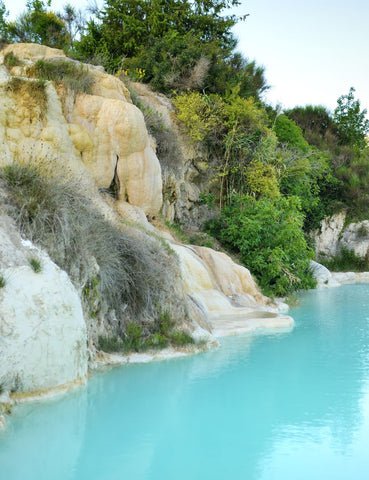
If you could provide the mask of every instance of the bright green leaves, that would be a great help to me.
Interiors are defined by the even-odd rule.
[[[314,257],[312,250],[307,246],[302,229],[303,216],[300,210],[300,203],[298,197],[280,197],[273,199],[264,197],[258,200],[249,196],[234,196],[231,203],[225,206],[220,217],[211,223],[209,229],[223,244],[240,254],[241,260],[257,278],[260,285],[267,294],[284,295],[290,291],[303,288],[312,288],[315,284],[309,269],[309,260]]]

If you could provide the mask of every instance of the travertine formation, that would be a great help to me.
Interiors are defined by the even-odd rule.
[[[345,225],[346,221],[346,212],[341,212],[323,220],[320,231],[315,232],[315,236],[316,254],[317,258],[329,258],[340,254],[342,247],[354,252],[358,257],[363,258],[367,257],[369,253],[369,221],[366,220]]]
[[[120,80],[91,66],[86,67],[94,79],[91,95],[81,94],[74,96],[60,88],[56,89],[52,82],[47,82],[47,112],[41,112],[38,108],[30,109],[30,98],[21,92],[9,91],[8,86],[12,76],[18,76],[32,83],[35,79],[27,79],[27,69],[38,60],[53,61],[69,61],[61,51],[38,45],[19,44],[6,47],[0,54],[3,60],[7,53],[12,52],[24,64],[7,69],[4,65],[0,65],[0,86],[2,90],[0,108],[0,140],[2,147],[1,165],[14,161],[25,162],[57,161],[67,165],[77,173],[92,176],[98,187],[108,189],[115,177],[119,199],[139,207],[148,215],[156,215],[162,206],[162,185],[160,164],[152,147],[151,141],[146,129],[142,113],[131,103],[128,92]]]
[[[119,215],[132,222],[138,223],[152,234],[156,235],[154,227],[147,221],[159,214],[162,204],[162,180],[160,164],[154,150],[155,146],[147,131],[142,113],[131,103],[129,93],[121,81],[97,67],[86,66],[94,81],[91,94],[73,94],[61,86],[46,81],[47,104],[43,111],[26,90],[9,88],[13,77],[30,83],[38,81],[27,76],[28,68],[38,60],[53,61],[69,61],[61,51],[38,45],[19,44],[9,46],[0,52],[0,166],[15,162],[60,165],[74,177],[83,178],[82,186],[88,186],[92,202],[98,203],[106,218],[115,218]],[[61,271],[45,253],[21,239],[12,221],[4,215],[0,215],[0,273],[5,279],[5,286],[0,288],[0,382],[5,389],[16,389],[22,392],[43,390],[79,381],[86,376],[88,363],[86,326],[79,297],[65,272]],[[259,328],[292,326],[293,321],[290,317],[279,315],[276,306],[263,296],[247,269],[236,264],[225,254],[206,248],[180,245],[159,231],[176,253],[181,267],[182,278],[172,279],[179,292],[185,290],[188,300],[186,325],[192,325],[194,337],[214,341],[209,332],[219,335],[249,331]],[[165,177],[167,194],[180,195],[181,200],[176,207],[166,198],[164,213],[170,221],[178,214],[186,219],[185,210],[198,202],[200,189],[188,180],[193,176],[186,174],[193,168],[201,177],[200,166],[187,166],[187,173],[179,175],[171,191],[169,169]],[[96,191],[108,189],[113,183],[117,198],[103,201]],[[10,51],[22,62],[19,66],[7,67],[1,62]],[[30,267],[29,258],[35,255],[42,263],[41,273],[35,273]],[[179,159],[173,158],[173,165]]]
[[[22,240],[13,223],[8,217],[0,215],[0,271],[5,284],[0,290],[0,381],[2,388],[19,392],[26,392],[49,389],[84,380],[87,374],[87,334],[80,299],[67,274],[56,266],[45,253],[33,246],[30,242]],[[30,265],[31,259],[37,259],[41,265],[41,272],[35,272]]]

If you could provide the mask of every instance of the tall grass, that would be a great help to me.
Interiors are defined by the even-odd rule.
[[[46,250],[54,262],[67,272],[84,299],[85,307],[90,317],[107,317],[114,324],[115,332],[124,333],[126,327],[132,319],[142,322],[144,334],[146,326],[150,324],[150,319],[156,318],[160,313],[160,305],[167,305],[180,319],[185,319],[185,311],[180,297],[175,290],[174,277],[179,277],[179,270],[174,256],[153,237],[147,236],[144,232],[125,226],[122,230],[108,221],[104,217],[92,204],[90,199],[81,192],[80,182],[71,178],[62,180],[50,171],[43,171],[41,166],[11,164],[0,169],[0,179],[6,187],[10,204],[9,212],[15,219],[23,236],[29,239]]]

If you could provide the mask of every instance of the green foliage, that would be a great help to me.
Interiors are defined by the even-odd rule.
[[[302,229],[303,217],[300,211],[299,199],[295,197],[271,199],[264,197],[259,200],[249,196],[234,196],[231,203],[225,206],[220,217],[209,224],[210,232],[215,236],[227,247],[240,254],[241,261],[257,278],[261,286],[265,292],[277,295],[284,295],[292,290],[314,287],[314,281],[309,270],[309,261],[313,256],[313,252],[307,246]]]
[[[9,68],[10,67],[21,65],[21,61],[17,58],[11,50],[10,52],[6,53],[4,57],[4,65]]]
[[[298,127],[294,121],[289,119],[286,115],[279,115],[276,120],[275,124],[274,129],[278,138],[279,142],[288,144],[291,147],[297,148],[303,152],[308,152],[310,148],[308,143],[303,137],[301,129]]]
[[[94,82],[92,75],[89,73],[88,69],[81,64],[79,65],[71,61],[50,61],[38,60],[34,66],[29,69],[29,73],[44,80],[54,81],[57,85],[61,84],[76,94],[81,93],[90,93]]]
[[[191,345],[195,344],[195,341],[191,335],[190,335],[186,332],[180,330],[176,330],[171,333],[170,338],[172,345],[179,347],[182,347],[187,345]]]
[[[368,258],[362,258],[356,255],[355,252],[344,247],[342,247],[340,252],[337,256],[330,259],[320,259],[319,261],[331,271],[338,271],[342,272],[349,271],[368,271],[369,265]]]
[[[6,9],[5,5],[2,0],[0,0],[0,42],[7,42],[9,38],[9,29],[8,24],[6,18],[7,17],[9,13]]]
[[[50,1],[44,2],[40,0],[29,0],[27,3],[27,10],[20,15],[17,20],[8,24],[8,30],[10,39],[16,43],[37,43],[56,48],[63,48],[68,42],[68,34],[64,21],[53,12],[46,10],[50,5]]]
[[[166,311],[160,312],[158,317],[151,328],[151,332],[155,334],[156,333],[157,333],[164,336],[168,336],[169,332],[172,330],[175,325],[175,323],[171,316],[170,312],[168,310],[164,310]]]
[[[275,166],[264,162],[256,158],[251,161],[246,172],[245,178],[247,182],[248,193],[256,198],[260,198],[264,196],[271,198],[276,198],[280,196],[279,186],[278,185],[277,174]]]
[[[329,150],[333,150],[337,147],[338,141],[338,134],[337,127],[330,112],[323,106],[314,106],[308,105],[304,107],[296,107],[290,110],[284,112],[286,116],[292,120],[301,128],[303,136],[309,144],[318,148],[324,151]]]
[[[41,262],[38,258],[34,257],[32,257],[29,259],[29,263],[32,269],[35,273],[40,273],[42,270],[42,266]]]
[[[110,353],[113,352],[119,352],[124,350],[124,343],[122,339],[119,335],[109,337],[105,336],[100,336],[99,335],[97,348],[102,351]]]
[[[4,276],[1,272],[0,275],[0,288],[4,288],[6,284],[6,281]]]
[[[367,145],[366,137],[369,131],[369,121],[366,117],[367,110],[360,110],[360,104],[359,100],[355,100],[354,95],[355,89],[351,87],[348,95],[342,95],[337,101],[337,106],[334,113],[334,119],[338,128],[338,132],[341,143],[361,148],[365,148]]]
[[[209,132],[217,125],[217,119],[204,96],[197,92],[185,92],[173,98],[173,103],[176,108],[176,116],[179,121],[183,123],[190,138],[195,142],[204,140]]]
[[[143,344],[142,331],[142,326],[137,323],[133,322],[129,322],[124,333],[124,343],[126,351],[132,351],[139,352]]]

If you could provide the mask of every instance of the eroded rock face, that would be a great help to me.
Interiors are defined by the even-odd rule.
[[[340,249],[339,244],[340,235],[343,229],[345,221],[346,215],[345,211],[337,214],[323,220],[322,222],[320,231],[316,232],[315,237],[315,241],[317,258],[324,256],[329,257],[334,256],[338,254]]]
[[[291,328],[294,320],[289,316],[280,314],[278,308],[267,298],[263,296],[246,268],[236,264],[226,254],[202,247],[187,246],[171,243],[172,247],[179,257],[182,275],[187,293],[194,299],[200,308],[208,317],[208,328],[215,336],[221,336],[238,333],[244,333],[263,328]]]
[[[22,241],[11,220],[3,214],[0,218],[0,272],[6,283],[0,290],[0,381],[5,389],[26,392],[48,389],[83,380],[87,373],[87,337],[80,299],[68,276],[53,263],[45,253],[36,248],[29,242]],[[41,263],[41,271],[37,274],[30,266],[30,258],[37,258]]]
[[[61,88],[56,89],[52,82],[47,82],[47,108],[45,112],[37,104],[30,108],[31,96],[21,91],[9,90],[9,82],[13,75],[21,75],[24,80],[31,83],[36,80],[26,78],[28,68],[38,60],[69,61],[63,52],[43,46],[31,44],[20,44],[7,46],[0,54],[0,63],[6,53],[12,52],[22,61],[23,65],[7,69],[1,64],[0,77],[1,98],[0,105],[0,139],[3,154],[0,160],[0,165],[16,161],[21,162],[33,161],[38,163],[54,161],[60,162],[72,169],[76,174],[83,175],[89,174],[100,188],[108,189],[114,180],[118,201],[123,201],[139,207],[148,215],[155,216],[162,206],[162,185],[160,165],[147,132],[142,113],[131,103],[128,92],[121,81],[95,67],[85,66],[95,80],[91,95],[77,94],[75,97]]]
[[[351,223],[345,227],[345,223],[346,215],[344,211],[322,221],[321,231],[315,233],[315,241],[317,258],[330,258],[339,255],[342,248],[344,248],[354,252],[357,257],[364,258],[369,255],[369,221],[367,220],[355,223]]]

